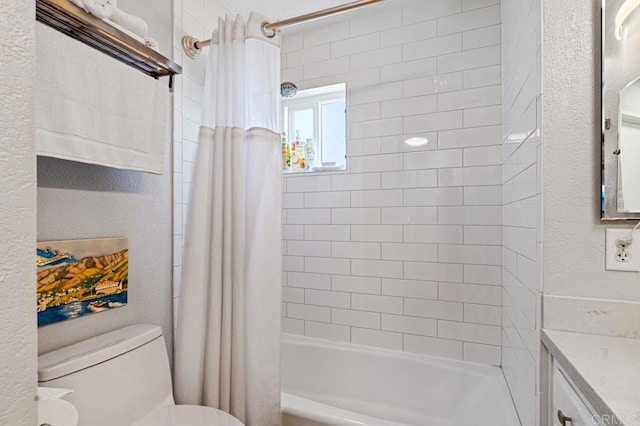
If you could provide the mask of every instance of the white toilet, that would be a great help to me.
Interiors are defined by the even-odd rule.
[[[244,426],[235,417],[216,409],[197,406],[176,406],[173,398],[171,374],[165,344],[161,328],[153,325],[134,325],[98,336],[88,340],[39,356],[38,386],[73,389],[74,393],[64,398],[75,406],[80,414],[78,426]]]

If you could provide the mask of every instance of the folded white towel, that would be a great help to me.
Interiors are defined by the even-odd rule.
[[[165,151],[170,133],[168,123],[170,112],[169,96],[166,79],[156,80],[120,62],[41,23],[37,23],[36,30],[36,114],[36,153],[40,155],[111,167],[157,173],[164,173]]]
[[[121,26],[138,35],[142,37],[146,37],[148,33],[148,26],[146,22],[141,18],[123,11],[121,9],[117,8],[110,17],[110,19]]]
[[[121,31],[140,42],[144,44],[146,44],[146,39],[131,31],[125,28],[120,25],[109,19],[104,19],[105,22],[112,26],[120,31]]]
[[[93,15],[102,19],[111,18],[117,9],[117,0],[82,0],[84,4],[85,9],[89,11]]]
[[[87,11],[82,0],[69,0],[70,2],[83,9],[86,11]]]

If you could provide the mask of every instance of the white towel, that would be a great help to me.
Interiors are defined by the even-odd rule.
[[[132,32],[142,37],[146,37],[148,33],[148,26],[146,22],[141,18],[137,16],[127,13],[117,7],[109,18],[116,23],[127,29]]]
[[[101,19],[107,19],[112,17],[117,8],[117,0],[82,0],[85,8],[90,13],[97,17]]]
[[[109,19],[104,19],[104,21],[108,24],[121,31],[138,41],[144,44],[146,44],[146,39],[141,36],[125,28],[120,25]]]
[[[49,27],[38,23],[36,42],[36,146],[38,155],[59,158],[111,167],[157,173],[164,173],[165,148],[169,135],[168,120],[170,116],[168,86],[167,79],[157,80]]]

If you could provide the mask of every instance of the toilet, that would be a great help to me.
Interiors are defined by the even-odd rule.
[[[164,338],[160,326],[139,324],[119,329],[40,356],[38,372],[39,386],[74,390],[65,399],[73,404],[79,412],[79,426],[244,426],[237,418],[219,410],[207,407],[174,405],[170,368]]]

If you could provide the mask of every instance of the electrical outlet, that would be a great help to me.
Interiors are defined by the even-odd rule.
[[[606,269],[613,271],[640,272],[640,233],[636,233],[634,241],[631,245],[623,248],[618,242],[620,240],[629,240],[631,233],[631,229],[606,229]]]

